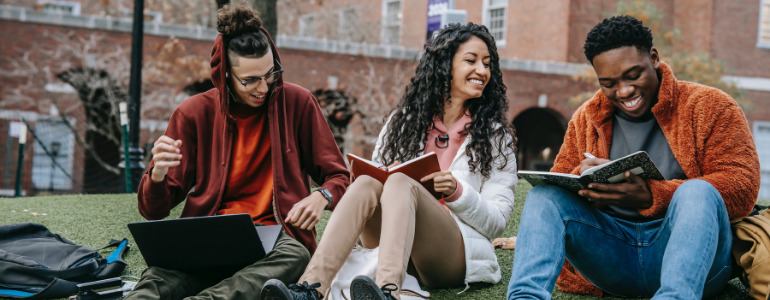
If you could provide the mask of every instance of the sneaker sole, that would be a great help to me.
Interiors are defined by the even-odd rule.
[[[372,279],[366,276],[357,276],[351,283],[350,291],[351,293],[351,300],[382,300],[386,299],[385,295]]]
[[[269,279],[265,284],[261,293],[261,300],[293,300],[293,297],[287,287],[283,283],[278,280],[274,279]]]

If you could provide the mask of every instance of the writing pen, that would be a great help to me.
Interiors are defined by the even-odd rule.
[[[589,159],[596,159],[596,157],[590,153],[588,152],[584,152],[584,156]]]

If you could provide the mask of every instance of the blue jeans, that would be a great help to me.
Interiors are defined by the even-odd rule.
[[[615,218],[594,208],[584,199],[559,187],[547,185],[536,186],[529,191],[521,218],[511,278],[507,294],[507,299],[549,299],[565,258],[594,285],[607,293],[625,297],[652,297],[656,299],[699,299],[715,295],[723,289],[731,274],[730,250],[732,242],[729,220],[722,197],[712,185],[702,180],[688,180],[675,191],[664,219],[638,223]]]

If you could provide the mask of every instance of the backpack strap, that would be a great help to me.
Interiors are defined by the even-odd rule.
[[[114,277],[118,277],[121,275],[127,264],[123,260],[126,252],[130,247],[126,238],[119,240],[111,240],[108,246],[102,248],[99,250],[111,247],[117,247],[106,258],[105,263],[101,265],[99,269],[95,273],[94,280],[99,280]]]
[[[130,248],[128,245],[128,240],[125,238],[121,240],[111,240],[109,245],[101,249],[104,249],[109,247],[116,246],[116,249],[108,255],[107,259],[107,263],[111,263],[115,261],[122,261],[126,251]]]
[[[21,299],[45,299],[65,297],[69,295],[73,295],[77,293],[77,287],[76,283],[61,279],[55,278],[50,284],[40,291],[35,293],[11,289],[0,289],[0,296],[3,297]]]

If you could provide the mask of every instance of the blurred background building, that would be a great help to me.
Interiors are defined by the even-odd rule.
[[[286,79],[313,91],[324,109],[342,151],[369,157],[384,118],[401,95],[431,34],[445,22],[471,22],[485,24],[496,38],[510,109],[507,116],[517,128],[519,169],[548,169],[559,149],[570,116],[598,87],[581,49],[588,31],[605,17],[626,12],[643,20],[653,31],[664,60],[674,67],[677,78],[718,86],[736,98],[743,107],[757,143],[763,175],[761,198],[770,198],[770,0],[558,0],[548,1],[526,0],[239,0],[225,1],[145,0],[144,49],[141,125],[141,139],[146,151],[164,130],[171,111],[187,97],[211,88],[208,63],[211,44],[215,37],[216,9],[229,2],[245,2],[259,9],[279,47]],[[133,4],[132,0],[48,1],[0,0],[0,116],[0,190],[5,196],[12,192],[17,163],[18,133],[23,118],[36,135],[28,137],[22,173],[24,194],[122,192],[120,161],[121,145],[116,103],[127,99]]]

